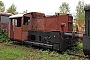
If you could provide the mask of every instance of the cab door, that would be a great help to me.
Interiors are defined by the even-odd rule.
[[[22,30],[22,41],[28,40],[28,32],[30,24],[30,17],[29,16],[25,16],[23,17]]]
[[[14,20],[14,24],[15,22],[14,27],[14,39],[17,40],[23,40],[21,38],[22,34],[21,36],[22,32],[21,24],[22,20],[22,17],[20,17],[15,19]]]

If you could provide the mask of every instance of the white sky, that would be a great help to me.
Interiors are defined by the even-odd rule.
[[[28,12],[34,12],[34,11],[38,12],[42,12],[46,14],[46,15],[50,15],[53,14],[58,11],[59,6],[63,3],[61,2],[65,2],[69,3],[70,9],[71,14],[75,13],[76,5],[77,5],[79,0],[1,0],[4,2],[6,9],[11,6],[12,2],[13,3],[17,6],[17,10],[20,14],[21,13],[26,10],[28,10]],[[90,0],[83,0],[85,2],[83,3],[89,4],[90,2]],[[81,1],[82,1],[82,0],[81,0]]]

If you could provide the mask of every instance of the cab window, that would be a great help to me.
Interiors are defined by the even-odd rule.
[[[30,23],[30,17],[28,17],[24,16],[24,21],[23,25],[29,25]]]

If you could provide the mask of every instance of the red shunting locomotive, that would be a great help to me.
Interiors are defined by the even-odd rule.
[[[55,50],[61,51],[65,51],[68,48],[75,45],[78,39],[78,38],[80,35],[76,32],[73,33],[73,19],[72,15],[68,14],[62,15],[56,14],[58,15],[49,16],[45,16],[45,14],[43,13],[35,12],[31,12],[29,13],[23,14],[13,15],[9,17],[10,21],[9,19],[9,24],[8,37],[13,41],[19,41],[24,42],[24,43],[33,45],[38,46],[45,48],[49,48]]]

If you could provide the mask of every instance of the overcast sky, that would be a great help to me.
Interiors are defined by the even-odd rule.
[[[42,12],[46,14],[46,15],[50,15],[53,14],[58,11],[59,6],[63,3],[61,2],[65,2],[69,3],[70,9],[71,14],[75,13],[76,5],[77,5],[79,0],[1,0],[4,2],[6,9],[11,6],[12,2],[13,3],[17,6],[17,10],[20,14],[21,13],[26,10],[28,10],[28,12],[34,12],[34,11],[38,12]],[[90,0],[83,0],[86,4],[89,4],[90,2]],[[82,0],[81,0],[81,1],[82,1]]]

